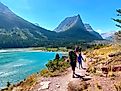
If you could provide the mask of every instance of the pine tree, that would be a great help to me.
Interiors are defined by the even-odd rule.
[[[121,29],[121,9],[117,9],[116,12],[117,12],[117,16],[120,18],[116,19],[112,19],[118,23],[118,24],[115,25]],[[114,38],[117,43],[121,43],[121,30],[120,30],[114,34]]]
[[[120,24],[116,24],[117,27],[121,28],[121,19],[112,19],[115,21],[118,23]],[[121,18],[121,9],[117,9],[119,10],[116,10],[118,14],[116,15]]]

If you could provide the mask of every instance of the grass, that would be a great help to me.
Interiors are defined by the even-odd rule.
[[[90,65],[89,63],[89,66],[90,68],[88,69],[93,68],[91,67],[90,66],[97,66],[99,68],[98,66],[100,65],[105,66],[103,65],[108,66],[112,66],[121,64],[120,58],[121,60],[121,54],[120,56],[121,52],[120,54],[121,46],[119,45],[109,45],[111,46],[106,46],[99,49],[91,50],[86,51],[85,53],[87,58],[92,58],[93,59],[93,63],[92,61]],[[112,57],[109,57],[110,54]]]
[[[114,53],[121,50],[121,46],[117,45],[109,45],[111,46],[107,46],[99,49],[91,50],[87,51],[89,52],[86,51],[87,58],[88,57],[92,57],[101,55],[105,57],[112,53]]]
[[[117,91],[121,91],[121,82],[120,82],[116,84],[114,84],[114,86],[116,90]]]

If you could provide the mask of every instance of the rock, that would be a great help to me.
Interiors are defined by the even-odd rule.
[[[40,85],[41,87],[37,90],[41,91],[39,90],[49,89],[49,84],[52,82],[48,81],[43,81],[45,82],[41,82]]]
[[[102,69],[102,73],[107,74],[108,74],[109,68],[104,66],[105,67],[100,68]]]
[[[112,70],[113,72],[120,71],[121,71],[121,65],[117,65],[113,67]]]
[[[86,76],[84,77],[83,78],[84,81],[89,80],[91,80],[93,78],[89,76]]]
[[[60,88],[60,85],[56,84],[56,87],[59,88]]]
[[[68,91],[82,91],[88,88],[88,84],[84,81],[80,80],[73,80],[75,81],[70,81],[68,84]]]

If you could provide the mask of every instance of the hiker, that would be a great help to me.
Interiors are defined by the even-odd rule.
[[[82,58],[81,50],[83,49],[79,48],[79,51],[77,56],[78,58],[79,70],[81,65],[82,70],[83,69],[84,69],[82,65],[82,59],[84,62],[83,56]]]
[[[79,68],[80,70],[80,65],[82,69],[84,69],[82,65],[82,60],[84,60],[82,56],[81,52],[79,52],[78,60]]]
[[[75,75],[74,77],[75,73],[75,70],[77,57],[76,53],[74,51],[70,51],[69,54],[70,64],[72,68],[73,74],[72,76],[74,79]]]

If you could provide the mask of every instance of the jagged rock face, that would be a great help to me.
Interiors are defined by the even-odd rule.
[[[84,24],[87,31],[88,31],[93,35],[100,39],[102,39],[102,37],[98,32],[94,31],[92,27],[88,24]]]
[[[80,27],[84,29],[84,26],[80,17],[80,15],[76,15],[78,16],[68,17],[63,21],[60,23],[58,27],[54,29],[54,31],[59,32],[63,32],[73,27],[73,26]]]
[[[93,31],[88,31],[82,21],[80,15],[76,15],[78,16],[68,17],[63,21],[61,22],[57,28],[56,27],[54,31],[56,31],[60,37],[63,36],[62,38],[64,39],[79,40],[91,40],[102,39],[101,35],[100,37],[99,34],[94,31],[92,32]]]
[[[87,31],[92,32],[90,31],[94,31],[90,25],[88,24],[84,24],[84,25],[87,30]]]

